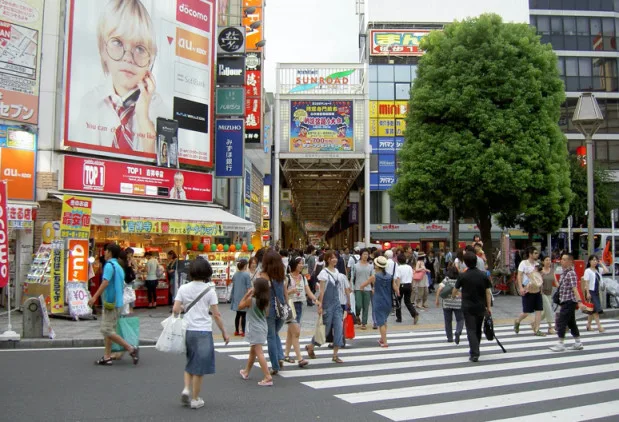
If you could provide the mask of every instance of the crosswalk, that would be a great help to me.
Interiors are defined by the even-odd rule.
[[[556,336],[535,337],[530,330],[523,329],[519,335],[514,334],[511,326],[499,326],[494,329],[508,353],[503,353],[494,342],[482,341],[480,362],[468,362],[468,344],[464,332],[460,345],[446,342],[444,330],[399,332],[388,335],[389,348],[378,348],[378,332],[364,334],[349,342],[349,347],[338,352],[344,364],[336,364],[331,361],[332,351],[325,347],[316,350],[317,357],[304,369],[288,365],[278,376],[298,382],[314,390],[320,390],[348,403],[393,421],[419,420],[424,421],[535,421],[560,420],[566,422],[598,419],[619,420],[619,321],[605,321],[606,333],[587,332],[583,323],[579,324],[584,350],[554,353],[547,348],[557,342]],[[215,344],[216,351],[243,362],[248,356],[248,346]],[[565,344],[573,342],[568,332]],[[302,347],[311,339],[302,338]]]

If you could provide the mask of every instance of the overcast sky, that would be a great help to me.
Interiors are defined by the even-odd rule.
[[[359,54],[358,45],[358,17],[355,13],[355,0],[305,0],[301,2],[297,0],[267,0],[267,6],[265,10],[266,68],[263,72],[266,91],[275,92],[275,71],[276,63],[314,63],[349,62],[357,63]]]

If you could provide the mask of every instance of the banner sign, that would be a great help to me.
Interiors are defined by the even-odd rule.
[[[245,58],[242,56],[239,57],[235,56],[218,56],[217,73],[217,84],[228,85],[243,85],[245,81]]]
[[[351,203],[349,206],[349,217],[348,215],[349,224],[356,224],[360,221],[358,221],[359,217],[359,204],[357,203]]]
[[[177,168],[179,167],[178,152],[178,135],[179,125],[177,121],[168,119],[157,118],[157,165],[159,166]]]
[[[212,166],[212,135],[210,131],[212,116],[216,44],[216,0],[193,0],[161,1],[147,0],[119,1],[104,0],[93,7],[93,0],[69,0],[67,7],[66,67],[64,125],[64,146],[103,155],[114,153],[128,159],[155,162],[157,157],[156,121],[159,117],[178,121],[178,159],[183,164]],[[148,98],[141,98],[146,84]]]
[[[50,305],[52,314],[64,313],[64,308],[65,292],[64,288],[65,278],[65,258],[64,241],[61,240],[52,242],[50,270]]]
[[[65,239],[83,239],[88,240],[90,237],[90,231],[92,204],[92,198],[72,195],[63,195],[61,226],[61,237]]]
[[[221,116],[243,116],[245,112],[245,105],[244,88],[221,87],[216,89],[216,115]]]
[[[251,25],[256,22],[260,22],[264,23],[263,14],[263,0],[246,0],[242,2],[243,8],[255,7],[255,11],[251,14],[247,13],[243,18],[242,23],[245,27],[246,33],[246,51],[262,51],[262,47],[256,46],[263,38],[263,24],[253,29]]]
[[[0,173],[3,179],[7,181],[8,199],[13,200],[22,200],[33,201],[35,198],[35,177],[36,145],[37,135],[25,129],[25,126],[5,125],[0,125]],[[2,57],[2,47],[0,47],[0,61]],[[2,10],[2,3],[0,0],[0,10]],[[1,80],[1,70],[0,68],[0,82]]]
[[[422,38],[428,35],[431,30],[402,30],[398,29],[394,30],[370,30],[370,55],[375,56],[421,56],[424,52],[419,47]]]
[[[291,101],[290,152],[306,152],[310,153],[321,152],[354,152],[353,121],[353,101]]]
[[[70,315],[75,318],[92,314],[92,309],[88,306],[89,294],[86,288],[87,287],[86,283],[76,282],[67,282],[66,289],[67,303],[68,301]]]
[[[245,169],[244,191],[245,219],[247,220],[251,220],[251,170],[246,168]]]
[[[261,130],[262,100],[261,53],[248,53],[246,60],[245,98],[246,96],[245,113],[246,118],[245,127],[245,143],[261,144]]]
[[[1,0],[0,6],[0,118],[31,124],[38,124],[38,104],[40,73],[40,60],[44,7],[44,0]]]
[[[18,205],[8,205],[7,207],[6,216],[8,220],[8,227],[14,229],[32,229],[34,226],[34,214],[32,206]]]
[[[245,27],[224,27],[219,29],[218,34],[218,54],[241,54],[245,52]]]
[[[68,259],[67,282],[75,282],[88,283],[88,267],[89,247],[89,243],[87,239],[68,239],[68,252],[69,254]]]
[[[189,222],[166,220],[144,219],[138,219],[130,217],[121,217],[121,233],[142,234],[168,234],[185,235],[208,236],[223,236],[224,230],[222,223],[216,222]]]
[[[243,177],[244,161],[244,142],[243,119],[216,119],[216,149],[215,172],[215,177],[238,178]]]
[[[62,189],[75,191],[104,193],[137,197],[148,197],[160,199],[183,200],[206,202],[212,202],[213,198],[212,187],[212,174],[181,170],[161,168],[136,164],[66,155],[64,159],[64,171],[62,183]]]
[[[7,185],[6,181],[1,181],[0,184],[0,288],[5,287],[9,282],[10,275],[9,266],[9,242],[7,218],[8,209],[7,208]]]

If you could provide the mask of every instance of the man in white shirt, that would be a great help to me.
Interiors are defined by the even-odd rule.
[[[385,269],[385,274],[391,276],[395,276],[395,270],[396,264],[393,259],[393,252],[392,250],[389,250],[385,251],[384,255],[387,259],[387,265]]]
[[[354,253],[349,255],[350,256],[347,263],[347,274],[346,274],[349,280],[352,280],[353,276],[354,268],[355,264],[360,260],[360,249],[357,245],[354,249]]]
[[[398,302],[400,303],[400,307],[396,308],[396,322],[402,322],[401,302],[403,298],[405,305],[413,318],[415,324],[417,324],[419,317],[418,312],[411,301],[413,274],[413,268],[405,262],[408,260],[404,254],[400,254],[397,258],[398,264],[395,274],[395,279],[397,287]]]

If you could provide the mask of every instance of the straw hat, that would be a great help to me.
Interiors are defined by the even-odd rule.
[[[374,260],[375,267],[376,266],[383,269],[386,267],[387,263],[387,259],[383,256],[380,256]]]

